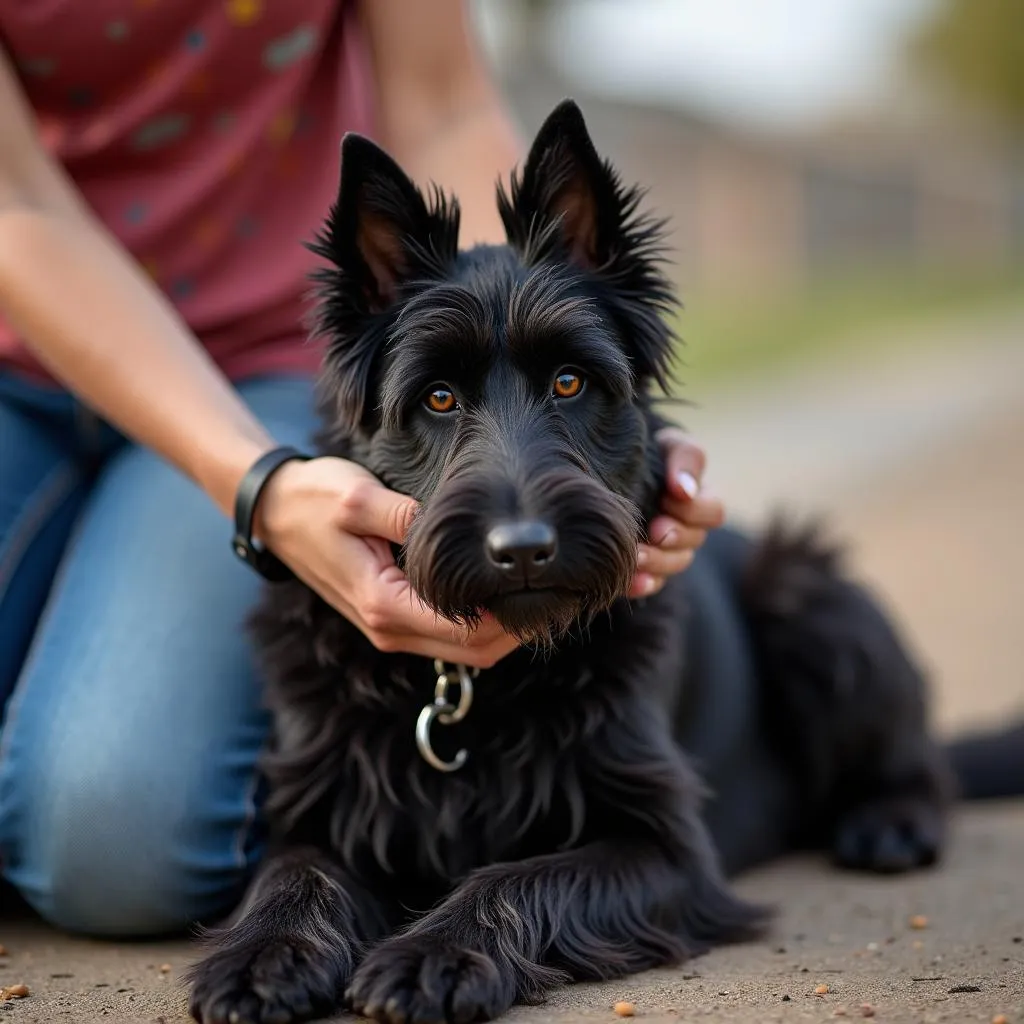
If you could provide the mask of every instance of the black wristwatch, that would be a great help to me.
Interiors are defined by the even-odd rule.
[[[253,541],[252,530],[255,511],[262,491],[273,474],[286,462],[298,460],[306,461],[313,458],[289,446],[283,446],[267,452],[256,461],[241,480],[237,490],[235,504],[235,533],[232,539],[232,549],[237,556],[263,577],[273,583],[295,578],[293,572],[271,552]]]

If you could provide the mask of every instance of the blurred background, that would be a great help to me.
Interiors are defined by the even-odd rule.
[[[986,724],[1024,710],[1024,0],[476,0],[477,19],[490,61],[527,139],[558,99],[571,94],[581,104],[597,146],[628,178],[649,187],[649,205],[671,218],[670,240],[681,297],[679,385],[672,415],[699,436],[710,456],[708,478],[739,522],[756,523],[775,508],[821,513],[851,544],[851,562],[892,604],[935,682],[937,723],[946,730]]]

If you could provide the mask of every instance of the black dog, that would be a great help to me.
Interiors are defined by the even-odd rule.
[[[638,212],[639,197],[596,155],[577,106],[565,102],[546,121],[510,194],[498,195],[509,245],[458,252],[458,207],[436,193],[429,204],[390,158],[362,137],[345,137],[340,195],[316,250],[335,265],[321,275],[321,328],[327,337],[323,451],[354,459],[423,506],[400,557],[418,593],[444,617],[471,622],[487,609],[525,645],[477,679],[417,657],[382,652],[298,581],[275,585],[254,623],[276,721],[268,810],[277,843],[230,928],[212,936],[207,956],[192,972],[191,1012],[202,1022],[286,1022],[349,1008],[392,1024],[484,1021],[564,980],[606,978],[674,962],[758,931],[766,914],[731,895],[725,875],[796,846],[830,848],[843,865],[889,872],[931,863],[939,854],[950,781],[943,756],[926,734],[923,682],[884,614],[837,569],[836,557],[812,532],[772,531],[757,541],[724,530],[713,536],[693,567],[649,600],[626,602],[637,546],[662,490],[650,386],[665,383],[673,343],[663,315],[673,300],[659,262],[659,225]]]

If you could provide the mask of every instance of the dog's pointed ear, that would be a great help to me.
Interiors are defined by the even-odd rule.
[[[412,275],[421,272],[424,263],[455,256],[453,244],[457,239],[457,219],[455,239],[450,237],[450,223],[440,223],[436,209],[429,209],[423,195],[393,159],[371,140],[350,132],[343,139],[341,150],[341,178],[338,196],[327,223],[314,245],[314,251],[327,258],[345,274],[349,284],[358,287],[368,312],[377,312],[388,307],[395,299],[400,285]]]
[[[674,341],[666,316],[675,308],[674,290],[663,268],[665,222],[640,211],[641,189],[623,186],[614,168],[596,152],[579,107],[569,99],[557,106],[540,128],[521,173],[513,175],[508,193],[499,186],[498,205],[510,244],[526,265],[562,261],[594,275],[602,284],[602,300],[620,326],[621,335],[640,386],[652,379],[667,388]]]
[[[362,420],[374,371],[387,339],[386,313],[400,300],[403,288],[416,282],[444,278],[458,254],[459,205],[435,188],[429,202],[389,154],[367,138],[350,132],[343,139],[341,150],[341,173],[339,193],[325,224],[308,248],[333,264],[314,272],[319,302],[314,331],[328,342],[320,389],[336,403],[338,417],[345,426],[354,427]]]
[[[571,261],[585,269],[596,269],[607,262],[621,224],[618,183],[613,171],[598,155],[591,140],[580,108],[571,100],[565,100],[551,113],[538,132],[520,176],[513,179],[511,198],[503,196],[499,201],[510,244],[521,252],[559,240]]]

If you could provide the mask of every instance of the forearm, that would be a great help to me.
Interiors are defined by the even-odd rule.
[[[420,187],[432,181],[458,198],[461,210],[460,242],[464,246],[480,243],[501,244],[505,242],[505,232],[496,206],[496,185],[499,179],[507,181],[509,173],[522,157],[520,140],[497,94],[490,90],[473,103],[439,116],[432,130],[390,133],[390,140],[383,142]],[[382,134],[386,141],[389,137],[386,125]]]
[[[158,452],[199,484],[225,513],[230,513],[236,485],[247,468],[273,442],[162,295],[117,243],[87,217],[70,210],[18,204],[0,208],[0,310],[53,375],[132,439]]]
[[[432,182],[458,198],[462,212],[460,242],[464,247],[477,242],[503,244],[505,235],[495,202],[495,187],[523,157],[523,145],[486,66],[476,41],[468,5],[461,0],[438,0],[429,4],[409,4],[402,0],[376,0],[361,7],[376,72],[377,139],[422,188]]]

